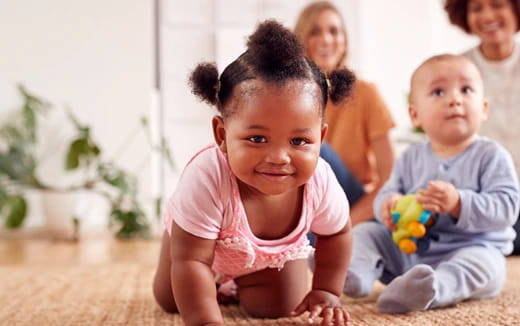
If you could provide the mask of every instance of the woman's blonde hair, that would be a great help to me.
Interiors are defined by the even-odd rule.
[[[346,66],[347,62],[347,52],[348,45],[346,29],[343,17],[335,5],[328,1],[318,1],[312,3],[308,5],[303,9],[298,17],[294,30],[294,32],[300,40],[300,41],[305,47],[306,41],[319,15],[322,11],[326,10],[330,10],[337,14],[341,22],[342,26],[341,31],[344,35],[346,46],[345,52],[337,66],[338,67],[342,66]]]

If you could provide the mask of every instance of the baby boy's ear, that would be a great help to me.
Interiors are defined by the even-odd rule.
[[[411,104],[408,108],[409,115],[412,122],[415,127],[420,127],[420,123],[417,115],[417,111],[415,107],[412,105]]]
[[[483,119],[484,121],[487,120],[489,113],[489,103],[487,99],[484,99],[483,102]]]
[[[214,116],[212,120],[212,124],[214,139],[216,143],[223,152],[227,151],[226,143],[225,142],[226,136],[226,132],[224,122],[221,116]]]

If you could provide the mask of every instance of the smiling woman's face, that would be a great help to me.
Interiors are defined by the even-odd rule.
[[[337,13],[329,9],[324,9],[318,16],[305,40],[305,45],[308,57],[316,63],[320,68],[326,72],[329,72],[334,69],[339,65],[345,54],[346,50],[346,38],[343,31],[343,27],[341,19]]]
[[[516,18],[511,1],[507,0],[471,0],[468,2],[467,19],[471,33],[479,37],[482,43],[488,45],[493,45],[506,43],[512,41],[518,28],[517,18]]]

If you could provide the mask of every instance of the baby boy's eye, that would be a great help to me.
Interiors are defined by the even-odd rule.
[[[248,138],[249,141],[253,143],[266,143],[267,141],[265,137],[263,136],[252,136]]]
[[[436,90],[435,88],[432,92],[433,95],[438,96],[442,96],[444,95],[444,91],[442,89],[438,88]]]
[[[291,140],[291,144],[297,146],[302,146],[307,144],[308,143],[305,139],[301,138],[295,138]]]
[[[468,94],[469,94],[473,92],[473,89],[471,87],[467,86],[466,86],[464,87],[463,87],[461,91],[463,92],[461,93]]]

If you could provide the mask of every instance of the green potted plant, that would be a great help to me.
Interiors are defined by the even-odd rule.
[[[104,159],[101,147],[93,140],[91,128],[78,120],[73,114],[71,110],[67,111],[68,121],[73,125],[75,136],[70,143],[62,161],[64,171],[85,171],[84,176],[79,183],[66,186],[58,186],[44,182],[38,176],[36,172],[40,162],[36,149],[38,142],[37,128],[40,121],[52,107],[50,103],[27,91],[22,85],[18,87],[23,100],[23,104],[7,121],[0,125],[0,220],[6,228],[20,228],[26,218],[28,209],[27,190],[32,189],[62,193],[85,190],[99,194],[107,200],[110,212],[109,225],[118,238],[148,237],[150,233],[150,222],[138,198],[138,183],[135,176],[121,168],[115,163]],[[173,167],[171,156],[164,138],[159,148],[169,164]],[[74,216],[71,220],[77,238],[80,219]],[[142,126],[149,132],[147,120],[142,118]],[[160,208],[160,203],[156,203],[156,208]]]

